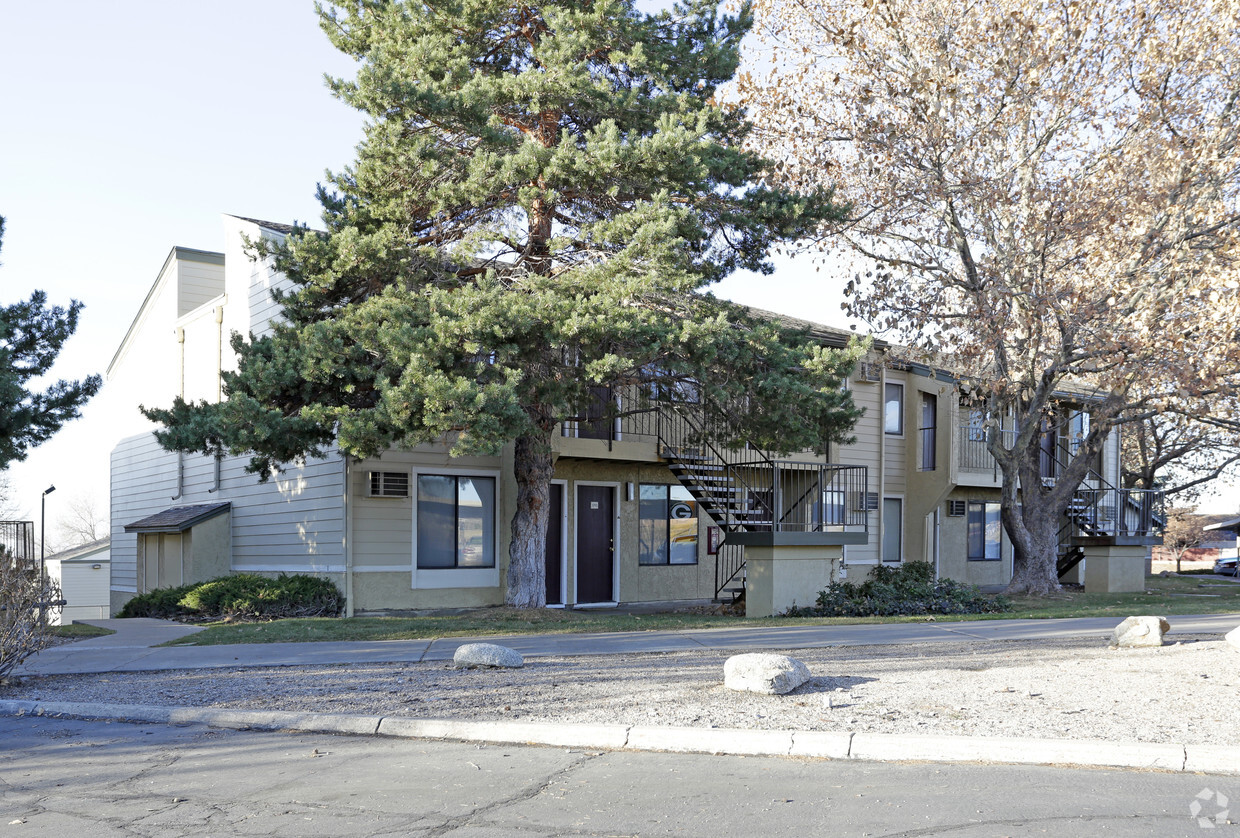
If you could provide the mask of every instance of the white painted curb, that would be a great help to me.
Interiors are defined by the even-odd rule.
[[[1103,766],[1182,771],[1185,763],[1185,747],[1177,744],[1127,743],[1093,740],[1064,740],[997,737],[967,737],[857,733],[852,738],[850,756],[854,759],[1027,764]]]
[[[630,728],[626,749],[721,754],[754,755],[787,755],[791,752],[793,735],[791,730],[763,730],[673,727],[635,726]]]
[[[992,737],[927,736],[838,732],[537,723],[533,722],[479,722],[352,715],[117,704],[0,700],[0,715],[67,717],[172,724],[202,724],[220,728],[300,731],[600,749],[892,761],[1067,765],[1240,775],[1240,746],[1109,742],[1097,740],[1057,740]]]
[[[377,732],[381,735],[409,738],[425,738],[522,744],[523,743],[570,747],[617,749],[624,747],[629,728],[618,725],[577,725],[525,722],[473,722],[465,721],[385,717],[380,720]]]

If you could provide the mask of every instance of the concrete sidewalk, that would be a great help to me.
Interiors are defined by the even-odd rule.
[[[1077,618],[1050,620],[992,620],[832,626],[743,627],[681,631],[527,635],[507,637],[450,638],[433,640],[248,644],[151,648],[156,644],[177,639],[200,629],[164,621],[141,619],[84,621],[115,630],[116,634],[49,648],[27,662],[14,674],[41,675],[191,669],[443,661],[451,660],[457,646],[472,642],[494,642],[516,650],[527,657],[632,654],[653,652],[787,650],[841,646],[1038,639],[1109,635],[1120,620],[1115,618]],[[1173,634],[1224,634],[1240,624],[1240,614],[1169,617]]]

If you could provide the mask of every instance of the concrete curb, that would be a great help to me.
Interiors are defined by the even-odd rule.
[[[1198,745],[992,737],[965,737],[808,731],[505,722],[481,722],[354,715],[115,704],[0,700],[0,715],[72,718],[185,725],[198,724],[230,729],[293,730],[310,732],[598,749],[766,756],[790,756],[877,761],[949,762],[1125,768],[1179,772],[1240,775],[1240,746]]]

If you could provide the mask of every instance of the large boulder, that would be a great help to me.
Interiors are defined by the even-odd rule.
[[[733,690],[775,695],[781,695],[794,690],[810,679],[810,673],[805,664],[789,656],[769,653],[750,653],[730,657],[725,663],[725,687]]]
[[[1240,626],[1239,626],[1225,635],[1225,641],[1235,649],[1240,650]]]
[[[523,656],[514,650],[497,644],[483,643],[469,643],[461,646],[456,649],[453,660],[454,665],[459,668],[475,668],[479,667],[502,668],[521,668],[524,664]]]
[[[1162,636],[1170,630],[1169,624],[1165,618],[1156,616],[1134,616],[1126,619],[1114,629],[1114,644],[1119,648],[1162,646],[1164,642]]]

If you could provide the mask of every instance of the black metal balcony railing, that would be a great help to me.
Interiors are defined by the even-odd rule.
[[[866,533],[868,526],[868,512],[874,505],[868,489],[867,467],[780,459],[738,442],[739,436],[731,422],[732,410],[704,411],[698,405],[672,401],[658,403],[650,409],[646,423],[652,421],[660,455],[668,462],[669,468],[725,533],[768,532]],[[716,556],[716,598],[724,591],[738,592],[745,566],[742,546],[725,539]],[[628,431],[631,439],[644,437],[650,429],[634,412],[621,425],[621,435]]]
[[[1079,488],[1064,512],[1082,536],[1114,538],[1128,537],[1151,538],[1161,533],[1165,523],[1164,494],[1156,490],[1105,488]]]
[[[36,564],[35,537],[34,521],[0,521],[0,561],[10,562],[14,560],[17,564],[32,568]]]

